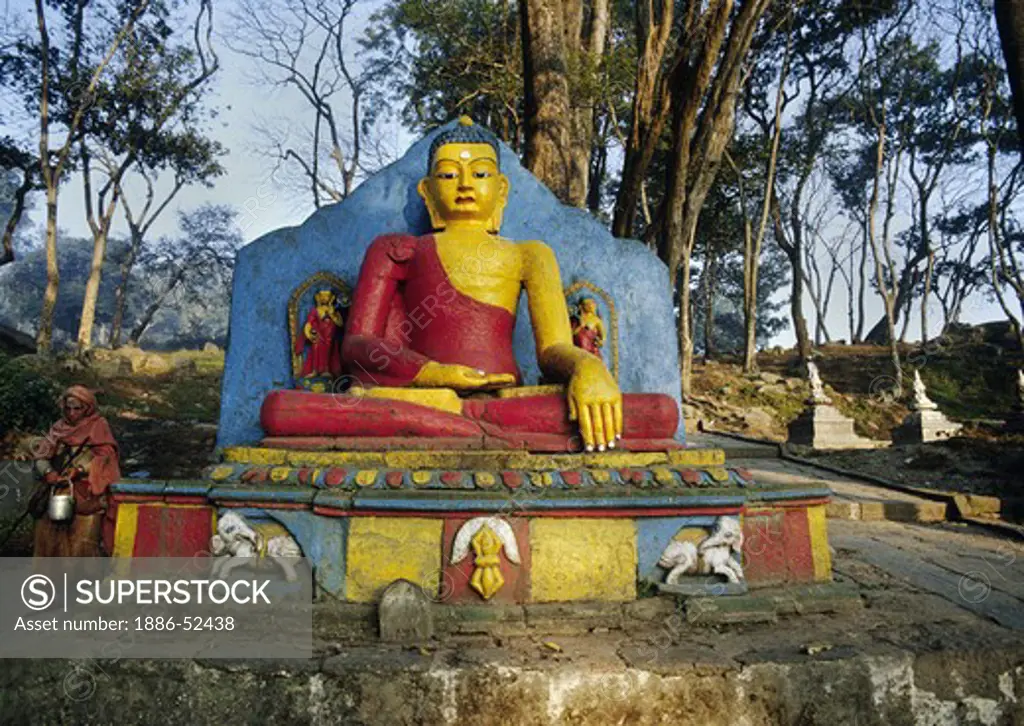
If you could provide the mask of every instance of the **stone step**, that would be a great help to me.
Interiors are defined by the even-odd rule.
[[[726,460],[730,465],[733,460],[762,459],[779,459],[779,444],[741,436],[736,434],[727,434],[703,432],[687,434],[686,442],[689,447],[720,449],[725,452]]]
[[[833,498],[827,509],[827,517],[834,519],[877,521],[939,522],[948,520],[948,503],[916,496],[908,493],[889,489],[851,477],[843,476],[812,466],[785,460],[735,459],[729,461],[730,465],[747,469],[758,483],[767,485],[788,483],[831,488],[833,492]]]

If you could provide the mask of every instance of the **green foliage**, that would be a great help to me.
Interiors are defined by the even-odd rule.
[[[13,430],[32,432],[45,432],[60,415],[57,403],[61,390],[59,386],[30,367],[20,364],[16,358],[0,367],[0,434]]]
[[[363,45],[376,79],[371,95],[384,102],[367,104],[367,109],[382,111],[402,104],[402,117],[406,125],[417,130],[433,128],[460,114],[468,114],[497,133],[507,142],[517,147],[520,133],[517,120],[523,117],[522,51],[519,45],[519,18],[515,3],[496,3],[484,0],[393,0],[372,16]]]

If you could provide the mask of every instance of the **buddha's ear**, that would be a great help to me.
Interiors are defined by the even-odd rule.
[[[508,200],[509,184],[507,177],[503,174],[498,174],[498,201],[492,214],[487,224],[487,228],[488,232],[498,234],[502,222],[503,212]]]
[[[429,182],[429,177],[423,177],[417,185],[417,190],[426,205],[431,222],[431,225],[434,230],[444,230],[446,225],[444,221],[432,203],[432,196],[428,188]]]

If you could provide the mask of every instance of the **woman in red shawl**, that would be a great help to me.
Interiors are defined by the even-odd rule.
[[[56,422],[34,450],[37,470],[45,484],[50,488],[66,489],[70,484],[75,498],[75,515],[69,522],[54,522],[44,513],[35,526],[34,555],[38,557],[74,557],[99,556],[101,539],[106,553],[111,553],[115,520],[114,508],[109,504],[107,493],[108,486],[119,478],[118,447],[107,421],[98,413],[95,395],[85,387],[76,385],[67,389],[61,396],[62,419]]]

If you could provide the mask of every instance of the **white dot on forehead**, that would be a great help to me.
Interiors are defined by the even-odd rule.
[[[468,159],[471,157],[471,153],[467,150],[462,150],[458,156],[462,159]]]

